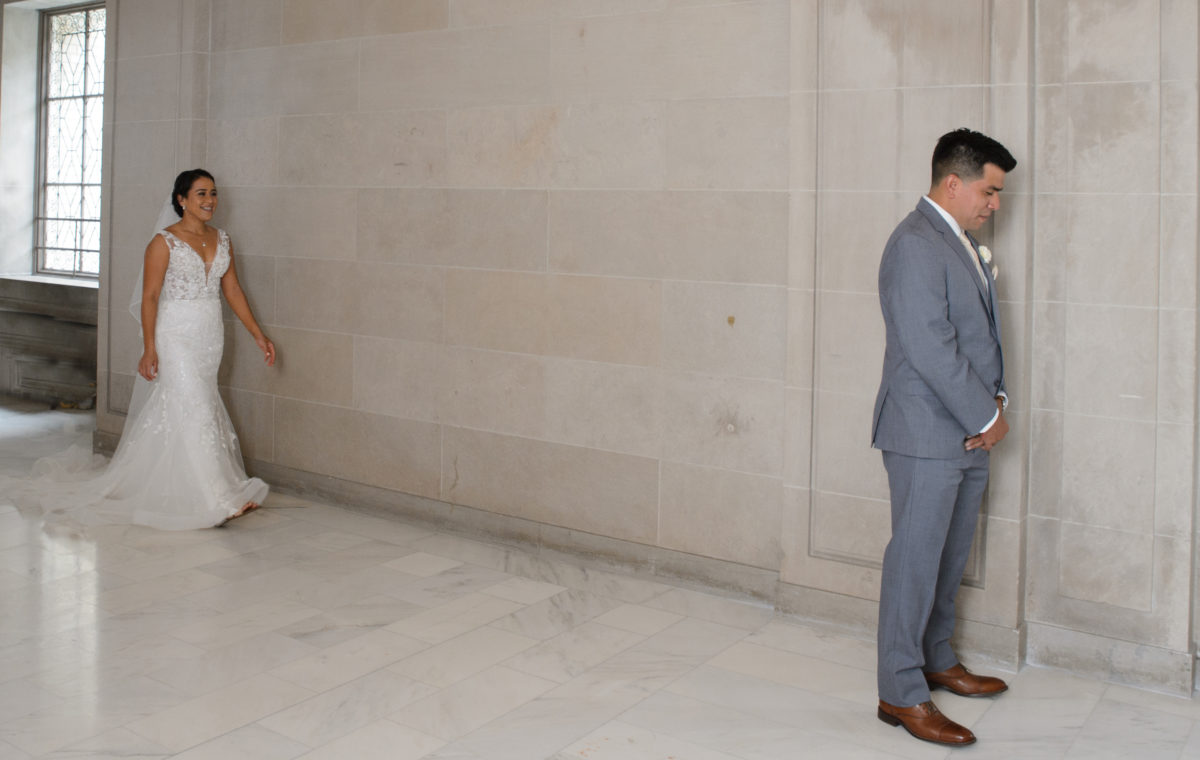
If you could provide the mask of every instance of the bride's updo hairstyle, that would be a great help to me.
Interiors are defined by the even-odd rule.
[[[183,217],[183,209],[179,201],[179,197],[186,197],[197,180],[201,178],[207,178],[215,183],[215,179],[210,173],[203,169],[198,168],[181,172],[175,179],[171,200],[175,212],[178,216]]]

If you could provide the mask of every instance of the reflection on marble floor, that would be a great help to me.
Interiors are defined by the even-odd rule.
[[[970,749],[950,750],[919,742],[874,718],[873,644],[788,622],[756,604],[531,556],[520,551],[288,496],[272,495],[265,508],[221,530],[169,533],[127,527],[98,529],[81,536],[46,532],[20,515],[0,497],[0,760],[36,758],[109,758],[415,760],[768,760],[778,758],[1200,758],[1200,704],[1035,668],[1011,676],[1012,691],[995,700],[971,700],[938,693],[942,710],[974,729],[981,741]],[[90,438],[90,417],[10,402],[0,407],[0,472],[21,473],[35,457]]]

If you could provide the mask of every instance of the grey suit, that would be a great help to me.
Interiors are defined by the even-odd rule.
[[[988,271],[986,288],[955,232],[925,199],[897,227],[885,246],[879,273],[880,301],[886,328],[886,351],[873,422],[873,446],[882,450],[891,492],[892,536],[884,556],[880,606],[878,679],[880,699],[896,706],[911,706],[930,699],[922,671],[935,672],[952,667],[958,660],[948,643],[954,627],[954,602],[967,559],[988,474],[988,453],[981,449],[965,452],[964,440],[980,432],[997,413],[995,397],[1004,391],[1003,362],[994,283]]]

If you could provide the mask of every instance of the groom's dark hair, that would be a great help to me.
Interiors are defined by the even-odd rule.
[[[171,198],[173,207],[177,215],[183,217],[183,210],[178,198],[187,196],[195,182],[201,178],[207,178],[215,183],[215,178],[204,169],[198,168],[182,172],[176,177]]]
[[[1017,164],[1016,160],[1001,143],[983,134],[964,127],[945,134],[939,139],[932,156],[932,172],[931,185],[936,185],[948,175],[954,174],[966,181],[972,181],[982,176],[985,164],[991,163],[1007,173],[1011,171]]]

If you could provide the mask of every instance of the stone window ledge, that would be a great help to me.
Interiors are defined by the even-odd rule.
[[[16,312],[51,317],[63,321],[95,326],[98,321],[98,281],[76,278],[56,277],[40,275],[2,275],[0,279],[0,311]]]

